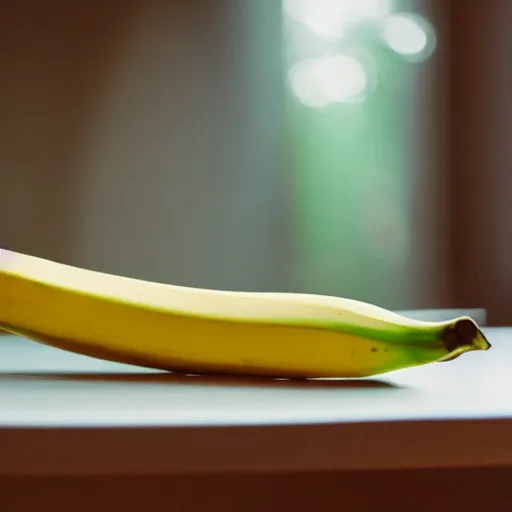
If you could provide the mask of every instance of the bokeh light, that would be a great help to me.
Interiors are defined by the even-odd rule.
[[[410,191],[412,187],[413,153],[410,142],[414,134],[410,111],[415,108],[414,77],[420,66],[433,52],[435,45],[435,31],[426,18],[415,11],[416,3],[403,0],[283,0],[284,22],[289,89],[295,100],[288,112],[292,139],[291,156],[296,174],[296,211],[297,261],[292,271],[297,285],[332,294],[351,294],[376,300],[397,300],[409,290],[395,286],[374,287],[374,282],[385,276],[390,283],[397,277],[404,283],[412,244]]]
[[[289,76],[292,89],[301,102],[310,107],[320,107],[335,103],[353,103],[363,101],[368,83],[367,74],[362,64],[355,58],[349,55],[339,54],[315,59],[305,59],[296,64],[291,70]]]
[[[412,58],[419,60],[428,56],[432,53],[435,41],[434,32],[432,28],[424,18],[407,13],[400,13],[391,15],[385,18],[382,23],[382,38],[387,45],[395,52],[403,56]]]
[[[287,14],[292,18],[302,23],[318,36],[329,38],[339,38],[343,36],[346,27],[354,23],[358,23],[383,17],[390,12],[390,0],[284,0],[284,7]]]

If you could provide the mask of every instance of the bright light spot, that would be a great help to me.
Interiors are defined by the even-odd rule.
[[[390,0],[354,0],[350,1],[344,1],[353,6],[353,11],[356,15],[358,17],[365,19],[371,19],[383,17],[389,13],[391,8]]]
[[[293,91],[304,104],[311,107],[322,107],[334,102],[345,103],[352,103],[364,100],[364,95],[368,81],[366,71],[359,61],[349,55],[337,55],[314,59],[307,59],[300,62],[291,69],[289,77]]]
[[[322,85],[327,95],[332,99],[339,102],[351,102],[360,97],[365,90],[367,83],[367,77],[364,69],[360,62],[350,56],[344,55],[339,55],[332,57],[322,59],[319,64],[319,72]]]
[[[342,36],[347,25],[372,19],[381,18],[390,12],[390,0],[284,0],[284,7],[287,14],[292,18],[302,23],[319,36],[331,38],[338,38]]]
[[[330,103],[330,99],[322,88],[318,74],[318,64],[317,59],[307,59],[298,63],[291,69],[289,77],[292,89],[301,102],[310,107],[321,107]]]
[[[390,16],[383,20],[383,39],[389,46],[393,50],[397,53],[407,56],[415,56],[427,53],[429,44],[433,47],[433,31],[425,20],[418,16],[414,17],[406,14],[398,14]]]

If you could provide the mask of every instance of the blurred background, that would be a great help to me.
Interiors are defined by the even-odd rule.
[[[512,191],[511,98],[512,2],[505,0],[470,1],[464,0],[112,0],[101,2],[32,1],[3,3],[0,21],[0,246],[90,268],[149,280],[220,289],[312,292],[347,296],[394,309],[457,307],[486,307],[492,324],[512,324],[512,266],[509,255],[512,248]]]

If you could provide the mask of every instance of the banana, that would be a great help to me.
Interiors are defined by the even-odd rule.
[[[140,280],[98,272],[7,250],[0,250],[0,328],[45,344],[72,352],[112,361],[170,371],[252,375],[286,378],[359,378],[440,361],[452,360],[469,351],[490,349],[490,345],[476,323],[468,317],[459,317],[447,322],[417,321],[368,303],[344,298],[307,294],[275,293],[210,290]]]

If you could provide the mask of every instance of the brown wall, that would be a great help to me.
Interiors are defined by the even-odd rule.
[[[271,0],[230,0],[73,2],[6,2],[0,17],[0,59],[2,74],[0,82],[0,245],[67,262],[136,277],[217,288],[286,289],[288,245],[282,219],[286,201],[281,162],[282,91],[280,4]]]
[[[510,29],[512,18],[512,3],[508,0],[490,0],[483,2],[470,2],[463,0],[452,0],[450,27],[452,51],[451,62],[451,203],[452,219],[451,272],[453,279],[454,305],[482,305],[488,308],[490,323],[512,325],[512,146],[511,142],[512,124],[512,67],[510,63],[512,44]]]

